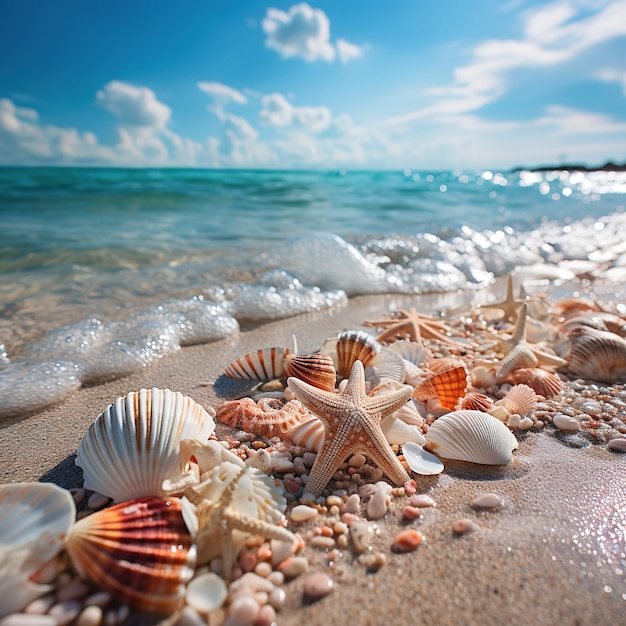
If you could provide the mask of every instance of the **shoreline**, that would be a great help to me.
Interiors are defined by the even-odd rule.
[[[424,535],[424,543],[414,552],[396,555],[389,550],[395,535],[408,524],[401,519],[405,498],[395,498],[385,517],[377,522],[380,531],[375,540],[375,548],[388,555],[387,564],[375,573],[368,572],[347,549],[333,567],[329,566],[324,551],[307,545],[304,550],[312,572],[327,572],[335,582],[335,591],[321,601],[307,605],[302,602],[304,576],[285,584],[286,601],[276,620],[282,625],[333,623],[343,612],[353,623],[377,625],[403,621],[434,624],[511,624],[618,623],[626,605],[626,545],[626,510],[619,504],[626,501],[626,457],[594,445],[581,449],[569,448],[549,431],[517,433],[521,444],[510,464],[502,468],[487,468],[460,462],[446,462],[444,473],[434,477],[415,476],[419,493],[428,493],[437,503],[411,525]],[[144,387],[159,387],[179,391],[203,405],[215,406],[219,401],[212,387],[200,383],[217,380],[228,363],[244,354],[266,346],[289,346],[294,332],[301,352],[314,351],[326,339],[347,328],[361,328],[364,320],[380,317],[383,312],[412,305],[426,313],[462,307],[503,294],[503,280],[486,292],[424,296],[361,296],[351,299],[346,306],[271,322],[213,343],[187,347],[127,377],[78,390],[62,404],[21,419],[10,419],[0,424],[4,452],[0,464],[2,481],[44,480],[69,488],[81,486],[81,472],[74,464],[74,453],[91,423],[116,398]],[[501,511],[474,512],[470,502],[480,492],[497,492],[506,503]],[[453,521],[468,516],[480,527],[475,532],[456,538],[451,529]],[[216,436],[223,437],[230,429],[216,420]],[[302,535],[321,520],[317,520],[297,526]]]

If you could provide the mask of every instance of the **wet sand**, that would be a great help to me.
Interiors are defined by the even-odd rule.
[[[414,553],[394,554],[390,548],[396,533],[408,524],[402,521],[403,498],[394,499],[391,509],[380,523],[374,547],[387,555],[387,564],[376,572],[367,572],[347,549],[336,564],[329,564],[323,551],[307,546],[304,551],[313,571],[327,572],[335,582],[335,592],[314,604],[303,604],[303,576],[285,584],[287,601],[277,620],[279,625],[325,625],[344,622],[375,625],[402,624],[623,624],[626,607],[626,456],[593,446],[582,449],[567,448],[549,426],[542,431],[523,434],[512,462],[504,468],[485,468],[460,462],[446,462],[444,474],[434,477],[416,477],[418,492],[428,493],[437,503],[412,524],[426,539]],[[317,350],[323,340],[346,328],[361,328],[361,322],[415,302],[415,298],[384,296],[353,298],[347,307],[270,323],[219,342],[187,348],[127,378],[80,390],[64,403],[23,419],[8,420],[0,424],[1,449],[0,481],[46,480],[68,488],[81,486],[81,473],[74,465],[75,450],[95,417],[119,396],[143,387],[166,387],[183,393],[205,405],[217,406],[218,400],[212,387],[201,383],[218,379],[227,363],[247,352],[271,345],[290,345],[292,332],[296,334],[301,352]],[[471,500],[481,492],[497,492],[506,502],[500,511],[477,512],[471,508]],[[423,312],[467,305],[467,297],[451,295],[419,299]],[[451,523],[466,516],[479,526],[474,533],[455,537]],[[299,527],[304,532],[318,520]],[[227,430],[218,423],[218,436]]]

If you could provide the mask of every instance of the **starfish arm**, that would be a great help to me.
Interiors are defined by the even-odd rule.
[[[359,360],[356,360],[353,365],[345,389],[341,395],[343,399],[351,399],[356,404],[360,404],[363,399],[367,397],[365,385],[365,376],[363,363]]]
[[[538,364],[538,360],[526,343],[524,342],[516,345],[502,360],[496,373],[496,379],[501,379],[516,369],[524,367],[536,367]]]
[[[518,313],[518,317],[512,339],[514,345],[526,339],[526,332],[527,310],[527,304],[525,301],[521,306]]]
[[[384,473],[396,486],[402,486],[410,477],[385,439],[385,446],[369,446],[364,448],[364,452]]]
[[[530,345],[530,349],[538,360],[539,366],[549,369],[557,369],[567,365],[567,361],[558,356],[558,355],[543,351]]]
[[[343,406],[345,402],[339,394],[322,390],[296,378],[290,377],[287,382],[289,388],[300,402],[304,406],[325,422],[332,416],[341,415],[343,411]]]
[[[376,337],[376,341],[381,342],[392,342],[399,336],[409,336],[410,340],[419,343],[421,342],[421,333],[419,325],[411,320],[404,320],[390,325]]]

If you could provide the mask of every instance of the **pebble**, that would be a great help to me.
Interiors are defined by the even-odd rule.
[[[422,535],[417,531],[413,529],[407,529],[397,535],[392,545],[392,550],[396,552],[409,552],[414,550],[422,543]]]
[[[276,623],[276,612],[274,608],[271,604],[264,604],[260,609],[254,621],[254,626],[274,626]]]
[[[271,564],[265,561],[257,563],[254,569],[254,573],[261,577],[266,578],[272,572],[272,568]]]
[[[607,447],[610,450],[618,452],[626,452],[626,437],[617,437],[612,439],[608,442]]]
[[[294,550],[294,542],[283,541],[272,539],[270,544],[272,553],[271,562],[273,567],[275,567],[280,563],[293,554]]]
[[[290,515],[291,520],[298,523],[310,520],[316,517],[318,513],[318,510],[314,508],[307,505],[300,504],[296,506],[291,510]]]
[[[350,495],[346,501],[343,506],[343,513],[349,513],[356,514],[360,513],[361,507],[361,498],[357,493],[353,493],[355,494]]]
[[[93,511],[99,510],[108,505],[112,499],[95,491],[89,498],[87,504],[89,509]]]
[[[358,468],[362,467],[365,463],[366,462],[366,458],[364,455],[360,454],[355,454],[350,458],[349,462],[349,466],[354,468]]]
[[[222,606],[229,594],[229,591],[223,579],[219,576],[213,573],[209,572],[200,575],[191,580],[187,586],[186,593],[186,604],[199,613],[208,613]],[[232,584],[231,587],[238,583],[243,579],[240,579]],[[249,574],[245,574],[243,578]]]
[[[315,536],[309,540],[309,545],[316,548],[327,549],[331,549],[335,547],[335,541],[332,537],[320,536]]]
[[[405,520],[413,521],[421,516],[421,509],[419,508],[408,505],[404,507],[402,515]]]
[[[410,497],[409,500],[410,505],[421,508],[425,508],[437,506],[436,505],[435,501],[429,496],[425,494],[417,494]]]
[[[387,559],[386,555],[380,552],[375,552],[371,551],[366,553],[360,554],[357,560],[363,566],[370,570],[378,570],[387,563]]]
[[[37,615],[41,615],[46,614],[49,610],[55,603],[55,597],[52,595],[38,598],[33,601],[29,604],[23,609],[23,613]]]
[[[70,489],[70,492],[73,498],[76,505],[80,505],[84,499],[85,495],[85,489],[83,488],[73,488],[75,489]]]
[[[520,430],[528,430],[533,427],[534,423],[533,420],[527,417],[525,417],[520,420],[519,427]]]
[[[478,527],[473,521],[468,518],[462,518],[455,521],[452,525],[452,529],[455,534],[460,535],[466,534],[472,532],[478,528]]]
[[[307,577],[304,583],[304,593],[305,601],[316,601],[330,594],[334,588],[334,582],[327,574],[321,573],[316,573]]]
[[[71,600],[67,601],[61,602],[53,606],[47,614],[56,618],[58,626],[66,626],[78,616],[82,608],[82,603],[75,600]]]
[[[292,461],[285,457],[278,457],[274,456],[272,459],[272,467],[274,472],[281,473],[294,472],[294,465]]]
[[[306,466],[306,467],[310,468],[313,464],[316,458],[317,458],[317,454],[315,453],[309,452],[305,452],[302,456],[303,461]]]
[[[250,596],[242,596],[235,599],[231,604],[229,613],[224,626],[248,626],[254,622],[256,617],[259,613],[260,607],[256,600]]]
[[[39,615],[19,613],[15,613],[0,619],[0,626],[57,626],[58,622],[55,617],[48,615]]]
[[[273,570],[266,578],[276,586],[280,586],[283,585],[285,580],[284,575],[281,571]]]
[[[91,605],[84,608],[79,615],[76,622],[76,626],[98,626],[101,624],[103,617],[103,611],[101,607],[95,605]]]
[[[350,538],[352,542],[353,550],[357,555],[362,553],[369,549],[373,535],[373,528],[368,522],[362,521],[352,522],[349,528],[350,530]]]
[[[83,598],[89,593],[90,587],[81,580],[75,579],[64,585],[57,590],[56,595],[57,600],[63,602],[63,601],[76,600]]]
[[[471,506],[476,509],[495,509],[502,508],[504,504],[503,500],[498,494],[489,492],[478,495],[472,502]]]
[[[574,432],[580,430],[580,422],[576,419],[572,417],[567,416],[561,413],[556,413],[553,417],[553,425],[559,430],[570,432]]]
[[[286,591],[279,586],[275,586],[269,594],[268,599],[269,604],[277,610],[281,610],[285,602],[286,598]]]
[[[392,488],[387,482],[378,482],[376,485],[376,491],[369,500],[367,504],[366,510],[368,518],[372,520],[380,519],[386,514],[389,501],[389,495]]]
[[[304,557],[292,556],[286,559],[280,564],[279,569],[284,575],[287,578],[294,578],[303,574],[309,570],[308,560]]]

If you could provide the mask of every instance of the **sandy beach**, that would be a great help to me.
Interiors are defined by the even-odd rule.
[[[401,517],[406,498],[395,498],[387,515],[376,523],[379,530],[374,542],[375,549],[387,555],[387,563],[374,573],[360,565],[350,550],[343,550],[337,562],[329,563],[324,550],[306,546],[303,552],[312,570],[328,573],[335,583],[335,592],[315,603],[303,603],[304,575],[284,584],[286,600],[276,622],[281,625],[307,624],[314,626],[345,622],[373,625],[410,623],[450,625],[531,624],[617,624],[623,622],[626,600],[626,456],[594,445],[581,449],[567,447],[551,426],[540,432],[517,433],[520,444],[511,463],[504,467],[484,467],[461,462],[446,462],[443,474],[432,477],[415,476],[418,493],[427,493],[437,503],[409,524]],[[231,360],[264,346],[290,345],[293,332],[302,352],[318,350],[323,340],[345,329],[360,328],[363,321],[417,301],[406,296],[354,297],[346,307],[273,322],[214,343],[188,347],[134,375],[105,384],[80,389],[64,403],[23,419],[7,420],[0,425],[3,452],[0,461],[1,482],[44,480],[69,488],[81,486],[81,471],[73,465],[76,449],[95,417],[118,397],[144,387],[168,388],[186,394],[201,404],[216,407],[219,402],[212,387],[202,384],[217,379]],[[416,551],[398,555],[390,550],[395,535],[409,525],[420,531],[425,539]],[[427,312],[468,304],[459,295],[420,297],[420,309]],[[504,506],[498,511],[475,511],[470,502],[482,492],[495,492],[503,498]],[[452,531],[452,523],[461,518],[470,518],[478,526],[474,532],[458,537]],[[317,519],[292,528],[303,534],[323,519]],[[228,428],[218,422],[217,437],[228,435]],[[128,623],[140,623],[144,620],[132,617]]]

